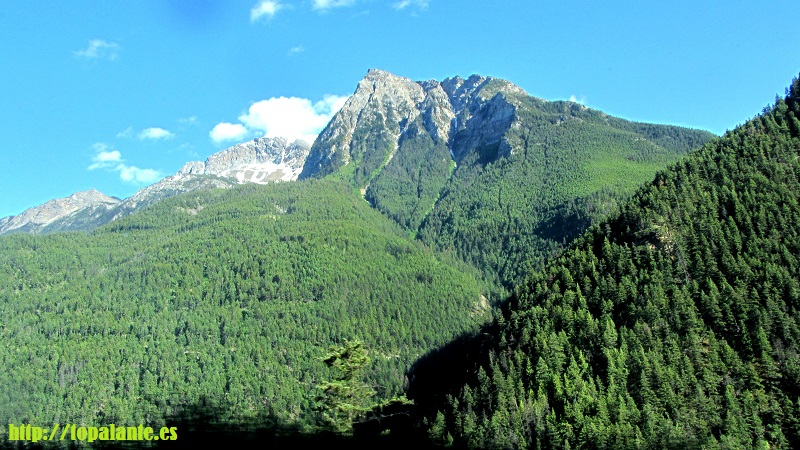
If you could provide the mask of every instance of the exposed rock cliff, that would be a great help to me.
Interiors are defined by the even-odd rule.
[[[507,81],[474,75],[465,80],[459,77],[448,78],[441,82],[433,80],[418,82],[377,69],[371,69],[359,84],[354,94],[334,117],[314,143],[300,178],[325,175],[355,160],[391,158],[403,140],[412,139],[422,133],[435,144],[445,145],[451,152],[453,159],[457,161],[470,152],[483,146],[501,143],[500,154],[510,154],[512,148],[502,141],[503,135],[514,124],[516,105],[515,96],[528,96],[522,89]],[[380,153],[387,148],[391,149],[389,155],[374,155],[354,142],[365,138],[381,141],[375,150]]]
[[[283,138],[260,138],[239,144],[211,155],[205,162],[196,161],[185,164],[178,174],[209,174],[224,177],[234,178],[239,182],[250,182],[262,184],[272,181],[288,181],[296,179],[302,170],[304,163],[309,151],[309,146],[306,142],[298,140],[290,144]]]

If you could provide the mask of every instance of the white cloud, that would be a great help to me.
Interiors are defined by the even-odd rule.
[[[94,170],[101,169],[113,172],[118,172],[121,180],[136,184],[149,184],[159,180],[163,176],[159,171],[152,169],[143,169],[125,164],[120,151],[114,150],[108,145],[104,143],[96,143],[92,146],[96,153],[92,158],[92,164],[87,167],[87,170]]]
[[[331,119],[335,113],[339,111],[347,100],[349,96],[325,95],[322,100],[312,103],[309,99],[293,97],[275,97],[254,103],[249,108],[247,112],[243,113],[238,117],[239,123],[233,123],[223,122],[216,125],[209,134],[212,140],[218,144],[229,141],[240,141],[248,136],[282,137],[291,142],[297,139],[301,139],[311,144]]]
[[[415,7],[421,10],[427,9],[429,5],[429,0],[400,0],[392,5],[395,10],[401,10],[411,6]]]
[[[248,130],[241,124],[223,123],[219,123],[213,128],[209,134],[212,140],[217,144],[228,141],[234,141],[243,139],[248,134]]]
[[[350,6],[355,4],[355,0],[313,0],[313,9],[316,10],[325,11],[329,9]]]
[[[150,184],[156,182],[162,177],[159,171],[152,169],[143,169],[133,166],[127,166],[122,163],[118,169],[122,180],[126,182],[132,182],[138,184]]]
[[[289,56],[292,56],[296,54],[303,53],[305,50],[304,46],[300,45],[299,45],[289,49],[288,52]]]
[[[101,143],[96,143],[92,146],[95,151],[95,155],[91,158],[93,163],[88,168],[88,170],[103,169],[111,168],[122,162],[121,153],[117,150],[112,150],[107,144]]]
[[[117,58],[120,48],[118,44],[113,42],[109,42],[99,39],[89,40],[87,48],[72,52],[76,55],[88,59],[103,59],[114,60]]]
[[[268,137],[283,137],[291,141],[298,139],[304,140],[310,144],[314,141],[321,130],[325,127],[332,117],[344,104],[349,97],[344,96],[326,95],[322,100],[312,104],[310,100],[304,98],[290,97],[279,97],[257,102],[250,106],[249,110],[238,118],[248,129]]]
[[[272,18],[283,6],[277,1],[263,0],[254,6],[253,6],[250,12],[250,16],[251,22],[255,22],[263,18]]]
[[[151,139],[149,140],[169,139],[174,137],[175,135],[167,130],[157,127],[152,127],[142,130],[138,135],[139,140]]]

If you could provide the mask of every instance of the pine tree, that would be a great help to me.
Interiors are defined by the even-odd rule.
[[[362,381],[363,370],[369,365],[370,361],[362,342],[358,340],[352,341],[345,340],[344,346],[331,346],[327,355],[323,358],[323,362],[334,371],[333,379],[320,385],[321,394],[317,397],[317,408],[321,413],[325,425],[340,433],[347,434],[352,433],[353,423],[370,410],[369,400],[376,392]]]

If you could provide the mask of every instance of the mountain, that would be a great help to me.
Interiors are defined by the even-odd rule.
[[[64,222],[69,223],[70,218],[82,214],[103,214],[120,204],[121,200],[115,197],[110,197],[92,188],[92,190],[77,192],[66,198],[51,200],[41,205],[31,208],[16,216],[11,216],[0,219],[0,234],[5,234],[13,232],[26,232],[37,233],[57,227]]]
[[[88,230],[119,219],[164,199],[181,193],[218,188],[227,188],[243,183],[254,183],[261,184],[277,181],[289,181],[298,178],[309,149],[308,143],[299,140],[290,144],[283,138],[258,138],[251,141],[239,144],[211,155],[205,162],[199,161],[186,163],[180,171],[138,191],[132,196],[121,201],[94,190],[74,194],[66,199],[53,200],[41,205],[27,210],[21,214],[0,219],[0,235],[15,232],[42,233],[75,230]]]
[[[452,253],[482,269],[487,278],[509,287],[525,273],[612,209],[614,205],[666,165],[713,138],[710,133],[678,127],[636,123],[616,118],[573,102],[549,102],[527,95],[522,89],[505,80],[474,75],[465,80],[459,77],[419,82],[374,69],[369,71],[354,93],[315,141],[299,179],[330,177],[345,180],[372,205],[432,247]]]
[[[519,285],[495,322],[476,335],[455,342],[419,363],[413,371],[409,394],[427,414],[426,427],[437,441],[459,447],[500,448],[797,448],[800,443],[800,171],[800,80],[796,78],[785,96],[751,120],[655,175],[612,215],[594,227]]]
[[[157,427],[200,411],[215,410],[215,424],[231,425],[268,418],[316,431],[333,413],[352,425],[378,427],[419,417],[398,394],[413,395],[432,437],[464,444],[510,446],[531,436],[523,421],[534,410],[528,396],[486,397],[509,388],[502,380],[535,373],[524,352],[507,351],[518,359],[497,363],[508,343],[527,342],[537,329],[524,314],[539,305],[532,300],[514,314],[516,302],[531,288],[556,289],[548,278],[535,273],[507,306],[495,308],[504,291],[616,210],[646,180],[713,136],[698,130],[628,122],[571,102],[548,102],[530,96],[508,81],[478,76],[419,82],[372,69],[311,147],[268,139],[237,145],[203,162],[188,163],[180,172],[101,212],[86,211],[70,217],[69,226],[95,228],[85,233],[17,234],[0,237],[0,314],[8,319],[0,328],[0,418],[8,423],[146,423]],[[671,229],[655,221],[652,234],[638,236],[656,248],[673,248]],[[595,330],[588,320],[541,344],[546,349]],[[508,442],[483,434],[489,416],[501,427],[515,420]],[[372,390],[377,413],[355,425]],[[493,392],[472,395],[475,376],[481,389],[489,384],[480,371],[492,374]],[[494,410],[523,398],[525,411]],[[299,172],[297,182],[257,185],[271,178],[291,178]],[[468,354],[453,354],[451,341],[460,337]],[[360,349],[356,362],[343,360],[347,348]],[[353,385],[362,395],[355,405],[346,400]],[[601,282],[627,288],[629,283],[606,277]],[[619,291],[593,290],[606,301]],[[502,334],[503,327],[523,327],[520,333]],[[430,389],[431,372],[443,376]],[[591,363],[602,357],[596,351],[585,357]],[[562,311],[549,305],[541,315]],[[436,367],[427,372],[420,358]]]

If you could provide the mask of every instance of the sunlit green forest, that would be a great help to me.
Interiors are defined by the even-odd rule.
[[[405,236],[404,232],[339,183],[313,181],[265,186],[248,185],[233,189],[203,192],[167,200],[147,210],[89,233],[65,233],[42,236],[16,235],[0,238],[0,361],[0,415],[10,423],[158,423],[203,400],[225,407],[233,420],[271,414],[288,421],[316,421],[310,416],[318,385],[329,377],[321,358],[332,344],[360,338],[370,350],[371,364],[364,374],[381,399],[401,394],[407,368],[419,356],[491,317],[474,269],[435,254]]]

